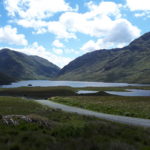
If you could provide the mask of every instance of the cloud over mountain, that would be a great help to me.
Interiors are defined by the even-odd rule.
[[[93,1],[89,0],[84,1],[64,0],[54,0],[56,1],[48,0],[4,0],[0,6],[0,19],[1,23],[0,30],[0,47],[9,47],[29,54],[32,53],[37,54],[49,60],[50,59],[54,60],[56,64],[61,67],[66,64],[73,59],[87,52],[97,49],[122,47],[128,44],[133,40],[142,34],[149,31],[149,25],[150,9],[149,0],[126,0],[122,1],[114,0],[115,1],[103,0],[104,1],[96,0]],[[35,42],[38,46],[35,48]],[[39,47],[41,49],[39,54]]]
[[[24,34],[18,34],[17,28],[14,28],[9,25],[2,27],[0,27],[0,42],[9,43],[7,44],[14,45],[12,44],[18,45],[22,45],[24,46],[28,44],[28,42],[25,37]]]

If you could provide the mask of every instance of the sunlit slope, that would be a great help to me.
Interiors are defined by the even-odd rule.
[[[58,79],[65,80],[75,80],[90,81],[94,81],[115,82],[121,82],[150,83],[150,32],[145,34],[139,38],[130,43],[129,45],[123,48],[118,49],[104,50],[99,50],[88,53],[78,58],[71,62],[61,70],[59,74]]]

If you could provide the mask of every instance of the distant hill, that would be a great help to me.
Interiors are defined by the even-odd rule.
[[[114,82],[118,82],[139,83],[150,83],[150,32],[145,34],[139,38],[130,43],[129,45],[123,48],[120,48],[108,50],[104,49],[105,50],[99,50],[88,53],[80,57],[79,57],[71,62],[60,71],[59,74],[58,79],[63,80],[72,80],[93,81]]]
[[[60,68],[53,64],[47,60],[37,56],[32,56],[26,55],[22,53],[7,49],[4,49],[0,50],[0,72],[6,75],[16,79],[19,80],[38,79],[48,79],[52,78],[57,75],[58,71],[59,73]]]
[[[16,80],[0,72],[0,85],[4,84],[8,84],[15,81]]]

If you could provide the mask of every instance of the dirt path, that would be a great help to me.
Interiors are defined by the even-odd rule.
[[[61,104],[47,100],[36,100],[38,103],[49,106],[50,107],[60,109],[67,112],[77,113],[82,115],[98,117],[99,118],[111,121],[125,124],[129,125],[145,127],[150,127],[150,119],[145,119],[129,117],[123,116],[113,115],[102,113],[92,111],[80,108],[69,106],[62,104]]]

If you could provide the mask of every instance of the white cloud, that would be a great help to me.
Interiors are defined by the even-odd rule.
[[[107,36],[104,41],[109,42],[111,42],[117,44],[121,43],[126,44],[130,42],[134,39],[140,36],[140,31],[137,27],[132,25],[130,22],[125,19],[119,19],[115,21],[114,21],[112,25],[112,29],[107,33]]]
[[[72,59],[68,57],[59,56],[54,54],[50,51],[45,49],[44,47],[40,45],[36,42],[31,45],[25,47],[21,49],[13,49],[16,51],[24,53],[28,55],[36,55],[40,57],[44,58],[57,65],[60,67],[62,67],[69,63]],[[14,48],[9,48],[12,49]]]
[[[17,14],[20,18],[29,19],[27,20],[36,19],[41,19],[45,18],[50,17],[55,13],[59,12],[68,11],[72,10],[68,3],[67,3],[63,0],[4,0],[6,8],[9,13],[9,15],[13,16],[17,16]]]
[[[97,5],[96,6],[93,2],[89,2],[87,5],[89,9],[89,11],[85,13],[69,12],[67,11],[73,10],[69,5],[62,0],[51,1],[47,0],[6,0],[5,5],[6,3],[6,8],[8,11],[10,15],[15,16],[19,15],[21,17],[17,20],[14,20],[16,23],[24,27],[29,28],[34,28],[35,32],[33,33],[39,33],[37,34],[49,32],[57,36],[57,38],[74,38],[75,40],[76,36],[75,33],[78,32],[92,36],[98,37],[110,27],[109,25],[111,22],[110,16],[113,17],[118,18],[121,16],[120,9],[119,11],[120,6],[113,2],[101,2]],[[62,11],[67,12],[62,14],[58,21],[48,21],[40,20],[49,17],[52,12],[55,13],[60,11]],[[66,9],[63,8],[64,5]],[[40,5],[40,9],[38,8]],[[61,6],[61,10],[60,8],[59,6]],[[58,11],[53,11],[56,10]]]
[[[34,27],[36,29],[43,27],[46,27],[47,26],[47,22],[41,20],[37,20],[31,19],[33,20],[20,19],[21,20],[16,20],[16,22],[17,24],[22,26],[26,28],[30,28]]]
[[[13,45],[24,45],[24,46],[28,44],[28,43],[24,35],[22,34],[18,34],[17,32],[17,28],[12,28],[12,27],[8,25],[4,27],[1,27],[0,30],[0,42],[1,42]]]
[[[81,50],[85,52],[89,52],[97,50],[106,49],[113,48],[115,46],[116,47],[120,47],[120,45],[115,45],[111,42],[107,42],[103,40],[105,39],[99,39],[96,41],[90,40],[84,44],[81,48]]]
[[[145,11],[143,12],[135,13],[135,17],[140,17],[146,16],[143,18],[145,19],[145,17],[148,18],[150,18],[150,11]]]
[[[126,0],[127,4],[127,5],[130,9],[131,11],[135,11],[139,10],[144,11],[150,10],[150,0]]]
[[[11,4],[9,14],[14,15],[19,14],[22,18],[16,21],[20,25],[27,28],[34,28],[34,33],[40,34],[43,33],[51,33],[55,35],[57,39],[77,39],[78,32],[85,35],[97,38],[99,41],[100,39],[104,42],[99,45],[94,46],[96,42],[89,42],[87,47],[99,48],[105,48],[113,47],[116,43],[116,46],[128,44],[132,40],[140,35],[140,30],[130,22],[122,17],[120,10],[123,6],[114,2],[107,2],[103,1],[96,5],[92,0],[86,4],[89,10],[85,13],[81,13],[73,11],[69,11],[73,9],[63,0],[56,0],[55,3],[49,0],[30,0],[30,4],[28,0],[5,0]],[[62,5],[62,9],[55,9],[58,11],[52,11],[51,6],[44,6],[46,5],[41,3],[52,3],[52,6],[56,7],[61,3],[56,3],[56,1],[60,1],[65,5]],[[52,21],[50,19],[44,20],[46,17],[50,17],[53,14],[57,12],[61,12],[64,11],[60,16],[58,20]],[[39,19],[34,13],[39,10],[34,10],[33,4],[37,5],[42,4],[40,5],[44,7],[39,12]],[[61,42],[55,40],[54,46],[58,48],[62,48]],[[20,12],[26,10],[27,12],[26,16]],[[28,12],[34,12],[29,18]],[[105,44],[109,42],[109,47]],[[8,3],[7,6],[8,8]]]
[[[137,35],[133,34],[132,37],[136,38],[138,34],[139,36],[139,30],[127,20],[123,19],[121,19],[121,15],[119,9],[121,6],[116,4],[112,2],[102,2],[98,5],[93,4],[93,2],[89,2],[88,5],[88,6],[90,9],[90,11],[85,13],[69,12],[63,13],[60,17],[59,21],[57,23],[62,24],[60,25],[65,26],[65,31],[64,28],[58,28],[61,29],[63,31],[74,34],[78,32],[81,33],[95,37],[100,38],[105,38],[108,34],[109,33],[113,33],[112,31],[114,27],[120,24],[121,26],[120,30],[121,30],[120,34],[122,34],[124,31],[125,26],[127,25],[126,29],[126,31],[128,27],[133,29],[137,32]],[[127,38],[123,39],[122,38],[122,42],[127,42]],[[133,38],[128,37],[128,42],[130,42]],[[111,15],[114,15],[115,18],[112,18]],[[110,9],[105,9],[108,7]],[[124,26],[124,28],[121,27]],[[132,31],[131,34],[133,33]]]
[[[12,20],[14,21],[19,25],[20,25],[25,28],[34,28],[34,30],[36,30],[31,33],[38,34],[43,34],[47,32],[47,29],[46,28],[48,24],[47,22],[41,20],[37,20],[31,19],[33,20],[22,19],[18,19],[20,20]]]
[[[66,26],[58,21],[52,21],[54,22],[49,22],[48,25],[48,30],[51,34],[52,33],[58,37],[56,38],[66,38],[64,39],[71,38],[76,38],[76,37],[73,33],[67,32]]]
[[[135,15],[135,17],[143,17],[143,16],[147,18],[150,18],[150,0],[126,0],[127,4],[127,6],[131,11],[136,12]]]
[[[54,40],[52,44],[53,44],[53,46],[60,48],[64,47],[64,44],[62,43],[58,40]]]
[[[95,37],[99,39],[103,39],[103,46],[99,46],[98,44],[91,40],[84,46],[83,45],[82,49],[87,49],[87,51],[90,51],[91,49],[110,48],[117,46],[119,47],[127,44],[140,35],[140,29],[135,26],[130,22],[128,20],[117,17],[113,19],[107,15],[109,12],[109,10],[107,14],[105,11],[98,14],[98,13],[97,9],[100,7],[94,5],[90,3],[89,5],[93,5],[91,7],[91,11],[86,13],[82,14],[75,12],[67,12],[61,15],[59,22],[60,24],[64,25],[69,33],[74,33],[74,34],[78,32],[81,33]],[[100,3],[99,6],[106,4],[103,1],[101,5]],[[119,14],[118,10],[117,13],[113,13],[115,14]],[[117,7],[118,6],[111,2],[113,4]],[[109,43],[109,46],[106,45]],[[106,6],[108,5],[107,3]]]
[[[90,2],[87,4],[90,11],[86,12],[86,13],[68,12],[62,14],[58,22],[66,27],[65,31],[72,33],[78,32],[92,36],[98,37],[105,33],[105,31],[109,30],[111,27],[112,21],[111,17],[114,16],[115,20],[116,19],[121,17],[120,9],[119,11],[120,6],[115,3],[111,2],[102,2],[98,4],[100,5],[96,5],[92,2]]]
[[[58,23],[65,27],[66,28],[58,28],[62,31],[61,32],[66,32],[71,34],[75,36],[75,32],[76,34],[77,32],[92,36],[97,37],[101,36],[103,34],[108,30],[111,28],[112,21],[109,17],[105,16],[101,16],[101,18],[89,18],[87,14],[83,14],[72,12],[68,12],[63,14],[58,22]],[[60,32],[58,33],[60,34]]]
[[[86,52],[95,51],[93,50],[98,50],[99,49],[99,45],[95,42],[92,40],[90,40],[84,44],[81,48],[81,50],[85,51]]]
[[[81,53],[79,51],[71,48],[65,48],[64,51],[64,53],[71,55],[69,54],[73,55],[75,54],[78,55]]]
[[[124,19],[118,19],[112,23],[112,29],[105,33],[106,35],[105,37],[101,38],[99,38],[96,42],[92,40],[89,41],[84,44],[81,49],[82,50],[86,52],[89,52],[94,50],[105,49],[116,48],[120,48],[127,45],[130,42],[137,37],[141,36],[140,35],[140,31],[137,27],[133,26],[130,22]]]
[[[64,39],[71,38],[76,38],[74,34],[70,33],[67,32],[67,30],[64,25],[54,21],[48,21],[44,19],[46,19],[50,20],[52,16],[56,14],[56,13],[72,11],[77,11],[78,9],[77,5],[75,9],[73,9],[67,2],[66,4],[65,0],[30,0],[5,0],[4,3],[5,3],[5,7],[8,12],[9,15],[13,17],[13,21],[12,19],[11,21],[16,23],[26,28],[34,28],[34,30],[32,33],[38,34],[42,34],[47,32],[51,33],[55,35],[59,38],[66,38]]]
[[[63,50],[62,49],[54,48],[53,49],[54,53],[58,54],[59,55],[63,54]]]
[[[116,18],[120,18],[121,16],[120,9],[118,9],[122,6],[113,2],[103,2],[99,3],[99,5],[94,4],[93,1],[91,1],[87,3],[88,8],[90,9],[90,13],[88,13],[89,16],[93,16],[93,17],[101,15],[114,16]]]

